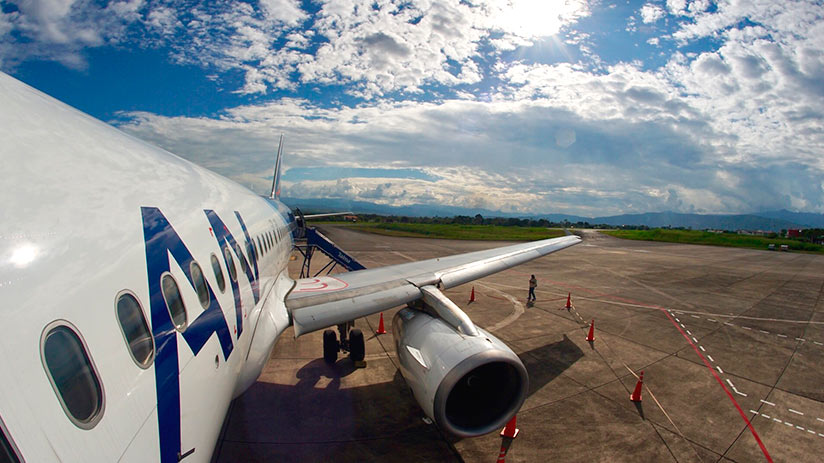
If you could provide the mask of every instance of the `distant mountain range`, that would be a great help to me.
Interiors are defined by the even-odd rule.
[[[791,228],[824,228],[824,214],[780,210],[759,212],[750,214],[717,214],[713,215],[664,212],[629,214],[601,217],[590,217],[562,214],[534,214],[512,213],[482,209],[474,209],[451,206],[420,204],[404,206],[391,206],[359,201],[352,201],[340,199],[300,198],[282,198],[283,202],[293,207],[299,207],[305,212],[351,211],[358,213],[420,217],[450,217],[458,215],[471,216],[479,214],[485,217],[508,217],[539,219],[543,218],[553,222],[587,222],[593,225],[604,224],[613,226],[630,225],[645,225],[651,227],[682,227],[696,229],[749,230],[778,231]]]

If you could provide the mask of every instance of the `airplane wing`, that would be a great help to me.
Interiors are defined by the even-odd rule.
[[[562,237],[455,255],[451,256],[313,278],[299,279],[285,300],[292,317],[296,337],[311,332],[359,318],[425,297],[421,287],[432,285],[447,289],[484,277],[579,243],[581,239],[576,235]]]

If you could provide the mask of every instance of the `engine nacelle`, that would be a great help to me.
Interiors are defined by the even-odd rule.
[[[528,392],[528,377],[525,367],[516,354],[502,342],[487,332],[478,328],[476,335],[465,335],[448,323],[423,311],[407,307],[399,311],[393,319],[393,334],[401,371],[423,411],[444,430],[459,437],[474,437],[501,429],[522,406]]]

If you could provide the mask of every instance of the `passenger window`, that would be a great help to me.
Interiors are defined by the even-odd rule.
[[[237,273],[233,258],[230,250],[227,244],[224,248],[224,255],[227,265],[230,277],[233,281],[237,281]]]
[[[217,281],[218,287],[221,293],[225,292],[225,281],[221,266],[217,257],[212,253],[210,257],[211,264]]]
[[[146,320],[145,315],[139,302],[133,294],[124,292],[117,298],[116,307],[117,316],[121,329],[134,361],[142,368],[146,368],[151,364],[154,354],[154,348],[153,339]]]
[[[0,421],[0,463],[19,463],[19,459],[15,450],[10,440],[5,433],[5,427],[2,426],[2,421]]]
[[[262,245],[260,238],[261,237],[257,237],[257,241],[258,249],[261,251],[260,254],[264,254],[266,251],[266,250]]]
[[[235,247],[236,255],[237,253],[240,263],[242,272],[245,274],[247,271],[248,267],[248,263],[245,257],[239,244],[236,244]]]
[[[162,276],[161,285],[162,292],[169,312],[176,329],[181,332],[185,331],[187,324],[187,316],[184,303],[180,294],[178,286],[175,280],[170,274],[167,273]]]
[[[46,332],[42,341],[42,359],[53,387],[68,417],[79,427],[83,429],[92,429],[101,418],[104,407],[104,402],[102,386],[93,364],[82,341],[73,329],[64,324],[58,324]]]
[[[206,310],[209,306],[210,298],[209,293],[202,270],[198,263],[194,261],[190,264],[190,270],[192,278],[201,306]]]

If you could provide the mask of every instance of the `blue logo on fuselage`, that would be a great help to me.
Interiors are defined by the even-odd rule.
[[[161,462],[178,462],[181,454],[181,420],[178,345],[178,336],[161,290],[161,276],[170,270],[170,258],[175,260],[185,275],[190,285],[194,288],[190,267],[194,257],[166,218],[157,207],[141,207],[142,214],[150,299],[152,330],[156,348],[155,366]],[[225,362],[233,351],[233,340],[222,309],[208,280],[209,307],[189,323],[180,335],[196,357],[213,333],[217,335]],[[246,277],[250,283],[255,305],[259,299],[259,271],[253,245],[241,215],[235,210],[236,217],[244,233],[245,251],[250,265],[246,266]],[[234,237],[217,214],[211,210],[204,210],[219,248],[227,247],[237,254],[240,247]],[[243,309],[238,281],[230,279],[235,308],[237,337],[243,332]],[[221,252],[224,264],[228,268],[225,252]]]

